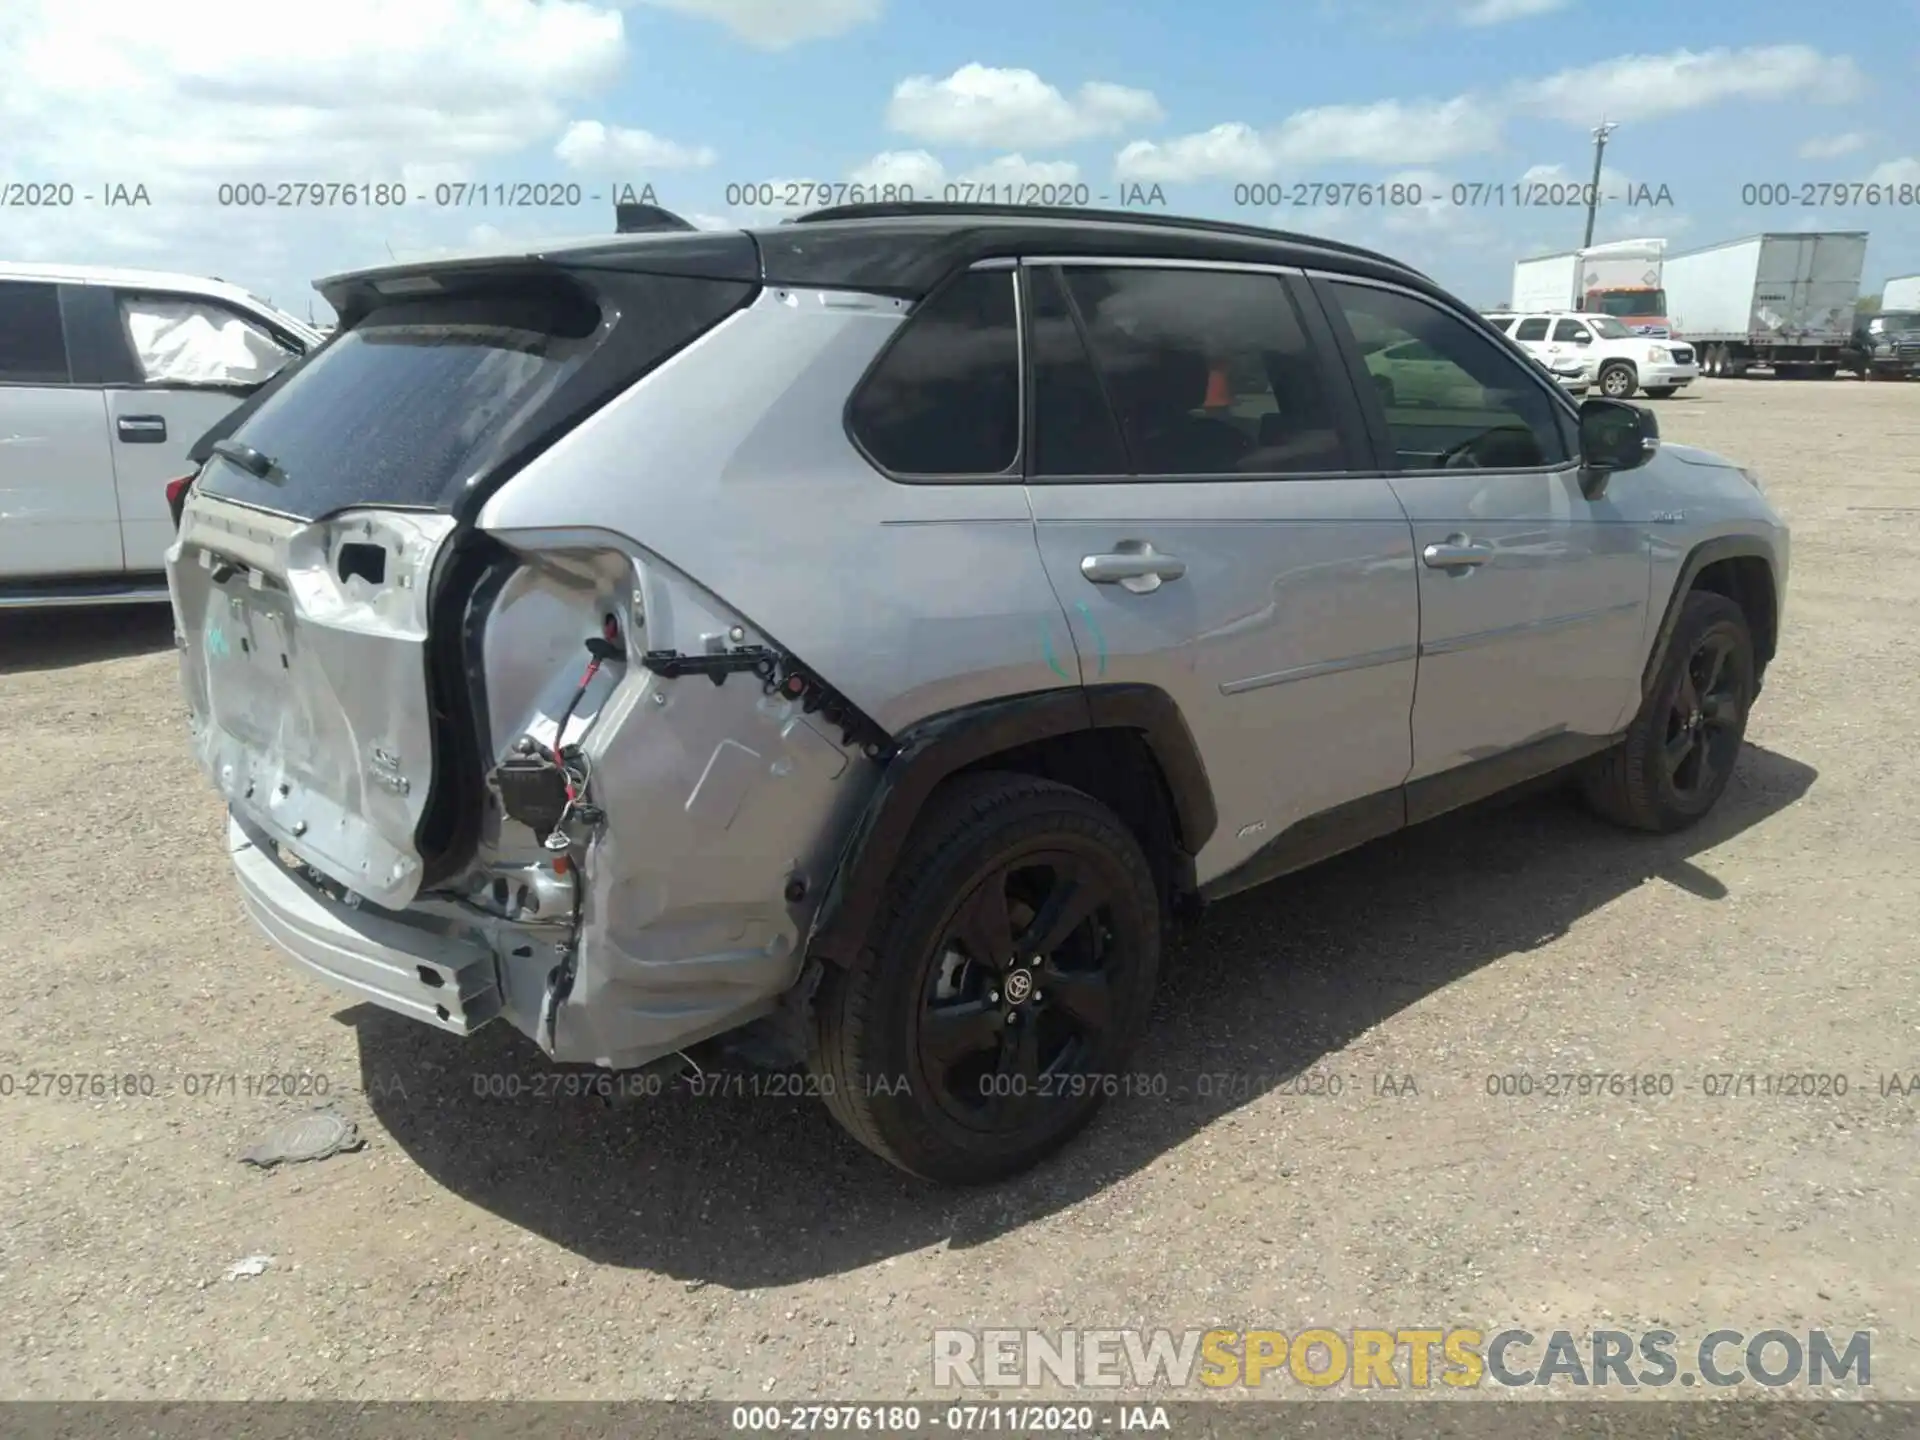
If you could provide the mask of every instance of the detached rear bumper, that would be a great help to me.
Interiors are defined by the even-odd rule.
[[[501,1016],[558,1062],[632,1069],[765,1014],[794,979],[799,961],[782,947],[748,947],[679,955],[667,962],[618,955],[580,972],[550,1034],[546,1030],[547,981],[552,967],[551,938],[537,939],[503,926],[490,931],[484,918],[465,924],[455,913],[415,907],[400,913],[348,906],[319,892],[280,862],[271,839],[229,815],[229,850],[244,903],[255,925],[303,971],[360,1000],[462,1036]]]
[[[458,1034],[466,1034],[500,1014],[502,1005],[493,952],[479,937],[464,937],[408,916],[352,908],[317,893],[282,864],[264,836],[258,837],[230,816],[228,837],[233,867],[246,908],[255,924],[301,968],[356,998]]]

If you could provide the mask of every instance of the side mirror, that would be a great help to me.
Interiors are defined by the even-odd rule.
[[[1617,400],[1594,398],[1583,401],[1579,410],[1579,429],[1584,491],[1591,500],[1603,493],[1608,479],[1614,472],[1636,469],[1646,464],[1659,446],[1658,422],[1651,410]]]
[[[1582,332],[1574,337],[1574,342],[1578,345],[1589,345],[1593,343],[1593,338],[1591,334],[1587,332]]]

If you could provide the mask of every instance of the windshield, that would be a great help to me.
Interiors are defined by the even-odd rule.
[[[1875,317],[1871,320],[1869,328],[1876,331],[1903,331],[1913,329],[1920,329],[1920,311],[1905,311],[1901,312],[1886,312]]]
[[[1632,338],[1634,332],[1617,319],[1603,316],[1598,318],[1591,318],[1588,323],[1597,335],[1605,339]]]
[[[1654,289],[1623,292],[1602,293],[1594,297],[1595,303],[1589,307],[1607,315],[1621,317],[1665,316],[1667,312],[1667,300],[1664,290]]]

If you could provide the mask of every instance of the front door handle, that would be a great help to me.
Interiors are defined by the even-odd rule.
[[[1151,593],[1165,582],[1180,579],[1186,572],[1185,561],[1156,551],[1150,542],[1128,540],[1119,542],[1114,552],[1086,555],[1079,566],[1083,577],[1094,584],[1118,584],[1134,593]]]
[[[161,443],[167,440],[167,425],[164,417],[159,415],[126,415],[117,417],[116,426],[118,437],[123,443]]]
[[[1494,550],[1490,544],[1475,541],[1463,534],[1454,534],[1444,541],[1427,545],[1422,552],[1423,562],[1430,568],[1454,570],[1481,566],[1493,558]]]

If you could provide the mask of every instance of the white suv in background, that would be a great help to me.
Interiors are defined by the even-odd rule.
[[[175,536],[172,503],[195,466],[187,455],[195,441],[288,363],[322,343],[316,331],[234,285],[198,277],[149,271],[0,262],[0,562],[0,609],[166,600],[165,555]]]
[[[1666,398],[1700,377],[1694,348],[1682,342],[1638,335],[1613,316],[1576,312],[1501,312],[1488,315],[1489,321],[1550,367],[1570,357],[1585,361],[1587,377],[1602,394],[1615,399],[1628,399],[1640,390],[1653,399]]]

